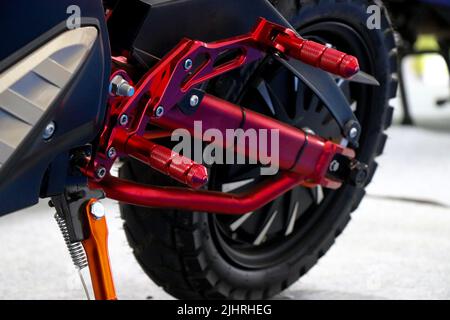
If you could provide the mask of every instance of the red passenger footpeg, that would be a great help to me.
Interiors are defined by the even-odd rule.
[[[287,30],[286,33],[280,34],[275,38],[274,42],[280,45],[284,48],[283,53],[293,58],[336,75],[346,78],[349,78],[357,74],[360,70],[358,59],[355,57],[319,43],[304,39],[295,34],[292,30]]]
[[[206,168],[202,165],[196,163],[190,159],[179,154],[167,148],[135,135],[128,140],[126,146],[126,152],[131,156],[149,165],[156,170],[171,177],[176,180],[191,187],[196,189],[201,187],[207,183],[208,179],[208,173]]]

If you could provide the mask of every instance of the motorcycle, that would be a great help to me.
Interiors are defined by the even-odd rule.
[[[397,50],[393,30],[386,9],[377,1],[212,0],[136,0],[96,1],[88,0],[32,1],[19,0],[1,3],[0,26],[6,31],[0,53],[0,215],[14,212],[48,198],[75,266],[79,270],[88,267],[96,299],[117,299],[108,254],[106,213],[101,201],[105,197],[119,202],[126,235],[138,262],[151,279],[174,297],[188,299],[268,299],[286,289],[312,268],[331,246],[350,220],[350,215],[358,207],[377,168],[376,158],[383,152],[393,113],[388,101],[396,95]],[[375,5],[379,10],[380,27],[368,29],[366,22],[370,17],[367,8]],[[110,172],[113,167],[120,167],[118,177]]]

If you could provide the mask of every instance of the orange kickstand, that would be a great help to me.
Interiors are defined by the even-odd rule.
[[[88,238],[82,242],[88,260],[90,273],[95,297],[96,300],[117,300],[110,264],[108,249],[108,232],[104,209],[103,205],[95,199],[91,199],[86,206],[86,210]]]

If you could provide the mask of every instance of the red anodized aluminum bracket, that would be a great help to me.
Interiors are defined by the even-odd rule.
[[[175,106],[196,86],[217,76],[262,58],[268,53],[277,53],[286,58],[291,57],[346,78],[353,76],[359,71],[358,60],[354,57],[300,37],[292,30],[261,19],[250,34],[208,44],[199,41],[184,39],[137,83],[135,95],[128,98],[111,98],[109,115],[100,139],[99,148],[83,171],[90,179],[90,187],[104,189],[107,197],[137,205],[237,214],[243,214],[258,208],[299,184],[315,185],[319,184],[331,188],[338,188],[342,183],[327,177],[328,167],[338,153],[352,159],[355,155],[354,151],[316,136],[307,134],[303,131],[207,94],[202,98],[196,111],[188,116]],[[110,176],[98,176],[98,167],[109,171],[115,159],[120,156],[132,156],[194,189],[203,185],[207,182],[207,173],[204,167],[146,139],[146,125],[150,122],[169,132],[178,128],[184,128],[194,134],[194,121],[202,121],[205,129],[214,128],[223,132],[227,129],[277,129],[284,147],[280,149],[279,160],[276,164],[282,171],[278,178],[270,183],[257,186],[245,194],[236,195],[182,188],[163,188],[140,185]],[[247,157],[260,153],[248,148],[240,151]],[[195,63],[192,69],[186,68],[184,62],[189,59]],[[124,71],[117,71],[115,75],[119,74],[131,82]],[[124,114],[129,121],[125,123],[118,122]],[[164,114],[156,114],[157,107],[163,107]],[[223,60],[223,56],[232,52],[232,58]],[[112,157],[109,151],[112,147],[115,151]],[[274,142],[269,140],[266,149]]]

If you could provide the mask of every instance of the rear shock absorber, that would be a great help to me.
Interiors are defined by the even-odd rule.
[[[86,283],[82,274],[81,270],[88,266],[88,261],[83,247],[81,242],[71,242],[67,225],[65,219],[61,217],[58,213],[55,213],[54,217],[63,236],[66,245],[74,265],[80,278],[82,285],[88,300],[90,300],[90,295]]]

